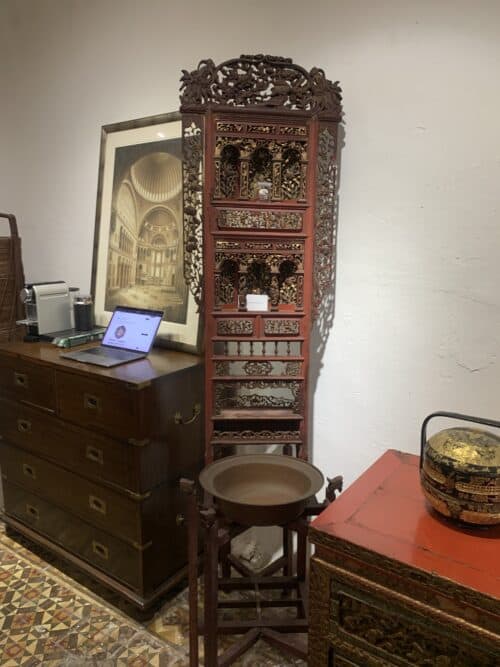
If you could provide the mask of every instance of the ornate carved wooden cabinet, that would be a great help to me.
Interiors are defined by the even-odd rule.
[[[203,440],[201,419],[193,419],[194,406],[200,403],[202,394],[202,367],[198,357],[177,352],[153,350],[147,359],[107,369],[62,359],[59,349],[50,344],[19,343],[0,346],[0,460],[5,504],[3,518],[8,525],[59,554],[142,608],[179,580],[186,562],[185,530],[175,522],[182,509],[178,480],[183,475],[197,475],[203,464]]]
[[[310,529],[310,539],[315,546],[315,554],[311,563],[310,588],[309,667],[495,667],[500,664],[500,527],[482,528],[462,528],[444,520],[427,506],[420,486],[418,457],[389,450],[313,522]]]
[[[206,370],[206,457],[208,461],[228,447],[244,444],[261,445],[278,444],[295,446],[298,455],[307,459],[307,384],[311,322],[315,315],[329,311],[325,303],[333,293],[335,245],[335,204],[337,129],[341,116],[340,89],[317,68],[307,72],[289,59],[261,56],[242,56],[217,66],[210,60],[200,62],[197,71],[184,72],[182,98],[184,161],[184,209],[186,276],[197,302],[204,306]],[[268,296],[268,306],[252,311],[246,304],[255,294]]]

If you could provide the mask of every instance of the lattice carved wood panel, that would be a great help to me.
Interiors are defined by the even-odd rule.
[[[191,72],[183,70],[181,94],[185,147],[184,207],[186,276],[197,301],[203,305],[205,320],[207,461],[213,459],[213,446],[233,442],[277,444],[294,441],[299,447],[299,455],[307,459],[307,405],[310,334],[313,319],[320,316],[333,288],[335,258],[337,126],[341,119],[341,95],[338,83],[329,81],[321,69],[306,70],[286,58],[263,55],[244,55],[217,65],[205,59]],[[260,295],[261,311],[253,311],[249,306],[253,295]]]

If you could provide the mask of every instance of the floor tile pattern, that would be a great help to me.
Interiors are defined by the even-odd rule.
[[[173,593],[148,612],[139,612],[131,605],[48,552],[32,544],[16,533],[10,533],[0,521],[0,663],[2,667],[34,666],[55,667],[179,667],[188,665],[188,623],[187,590],[181,590]],[[260,641],[236,662],[235,667],[284,667],[306,665],[303,661],[286,657],[264,642]],[[232,638],[224,638],[220,643],[221,651],[231,642]]]

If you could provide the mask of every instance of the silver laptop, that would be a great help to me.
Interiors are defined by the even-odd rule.
[[[83,350],[60,354],[61,357],[100,366],[110,367],[136,360],[146,357],[152,347],[155,337],[163,316],[163,311],[124,307],[119,306],[115,309],[99,346]]]

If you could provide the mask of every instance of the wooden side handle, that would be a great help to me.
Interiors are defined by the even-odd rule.
[[[186,425],[193,423],[197,419],[201,412],[201,406],[198,402],[193,407],[192,416],[184,421],[180,412],[176,412],[174,416],[174,420],[175,424]]]
[[[8,220],[10,228],[10,232],[12,237],[18,237],[18,230],[16,218],[13,214],[1,213],[0,214],[0,218],[3,218]]]

